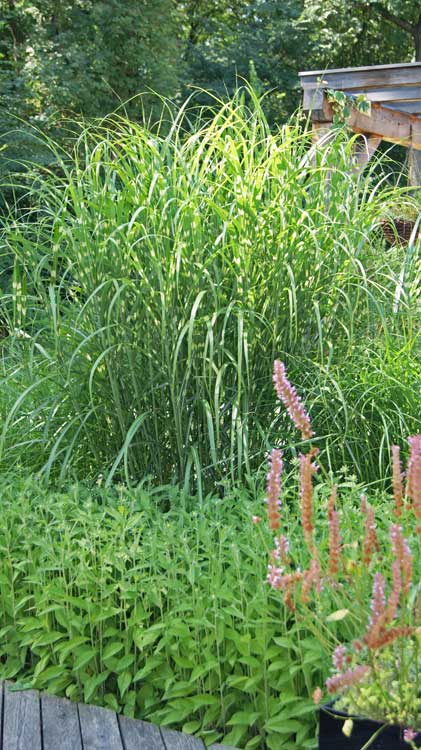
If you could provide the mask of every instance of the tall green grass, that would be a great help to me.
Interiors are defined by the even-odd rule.
[[[114,116],[83,131],[69,160],[57,153],[58,169],[37,175],[27,193],[25,210],[15,206],[0,239],[4,254],[13,258],[14,292],[3,296],[4,316],[15,333],[4,340],[2,364],[0,459],[2,466],[23,465],[50,475],[106,476],[108,482],[121,475],[129,481],[149,474],[161,482],[173,481],[196,487],[199,496],[214,485],[250,480],[277,435],[291,442],[289,427],[275,407],[269,378],[274,357],[286,360],[292,378],[301,383],[320,440],[334,467],[355,459],[365,480],[375,481],[388,457],[387,442],[420,429],[418,323],[416,250],[387,249],[379,232],[379,220],[395,192],[378,177],[378,165],[357,178],[350,166],[351,141],[341,135],[327,147],[315,152],[298,119],[271,133],[256,99],[246,108],[240,93],[231,103],[218,105],[213,120],[186,133],[184,111],[168,125],[153,131]]]

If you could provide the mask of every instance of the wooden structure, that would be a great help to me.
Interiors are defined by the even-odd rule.
[[[17,691],[10,690],[10,683],[0,683],[0,715],[1,719],[0,740],[0,750],[205,750],[205,745],[200,739],[164,728],[159,728],[149,723],[116,715],[112,710],[75,703],[45,694],[41,695],[35,690]],[[231,750],[220,745],[214,745],[212,750]]]
[[[421,62],[402,64],[315,71],[299,73],[304,93],[304,109],[311,113],[312,121],[316,139],[331,127],[334,116],[332,105],[326,92],[330,90],[343,91],[351,100],[361,94],[371,102],[371,112],[363,113],[351,106],[350,114],[346,121],[351,130],[364,136],[364,146],[359,155],[359,163],[365,163],[371,157],[381,140],[402,145],[411,149],[413,165],[417,173],[414,182],[420,185],[421,163]]]

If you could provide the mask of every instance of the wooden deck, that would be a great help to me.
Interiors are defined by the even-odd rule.
[[[10,690],[11,683],[0,683],[0,709],[1,725],[0,750],[202,750],[206,747],[201,740],[188,735],[156,726],[143,721],[130,719],[107,709],[75,703],[45,694],[39,694],[37,690],[19,691]],[[231,750],[221,745],[213,745],[213,750]]]
[[[361,133],[368,137],[395,143],[421,151],[421,62],[398,64],[314,71],[304,71],[299,74],[304,94],[303,108],[311,113],[315,132],[320,129],[320,123],[324,124],[320,130],[326,131],[326,125],[331,125],[335,114],[327,92],[331,90],[341,91],[349,97],[349,101],[362,94],[371,104],[370,112],[361,112],[358,107],[350,106],[350,113],[346,120],[349,127],[356,133]]]

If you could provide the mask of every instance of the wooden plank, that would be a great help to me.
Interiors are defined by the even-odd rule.
[[[370,115],[362,113],[355,109],[351,109],[351,113],[346,122],[353,131],[377,136],[387,141],[417,148],[421,148],[421,142],[415,143],[412,138],[412,133],[414,116],[385,108],[377,104],[372,104]]]
[[[313,71],[301,71],[298,76],[305,76],[322,75],[327,72],[334,73],[341,73],[350,71],[354,72],[375,71],[394,69],[399,69],[412,68],[421,64],[420,62],[414,62],[410,63],[394,63],[365,66],[350,67],[346,68],[324,69]]]
[[[413,101],[417,101],[421,100],[421,85],[416,86],[385,87],[373,89],[364,88],[351,90],[344,89],[344,93],[349,93],[354,96],[363,95],[373,102],[383,103],[388,102]],[[310,91],[310,89],[306,89],[306,91]]]
[[[421,118],[415,118],[412,122],[412,139],[413,147],[416,147],[415,143],[416,144],[421,142]]]
[[[421,62],[400,65],[374,66],[363,68],[336,69],[323,71],[304,71],[299,74],[302,88],[331,88],[343,90],[378,88],[389,86],[413,86],[421,83]]]
[[[43,746],[43,750],[82,750],[82,745],[77,705],[66,699],[54,697],[50,695],[45,694],[41,696],[41,711]]]
[[[316,110],[323,110],[323,104],[324,92],[322,88],[317,89],[311,88],[313,89],[305,89],[304,92],[303,103],[303,107],[305,111]]]
[[[4,700],[4,682],[0,680],[0,748],[3,748],[2,741],[3,736],[4,718],[4,712],[3,708]]]
[[[113,711],[95,706],[90,706],[83,704],[78,704],[79,717],[82,740],[83,750],[124,750],[122,742],[116,714]]]
[[[418,115],[421,113],[421,99],[420,101],[406,102],[383,102],[382,106],[388,109],[404,112],[409,114]]]
[[[372,90],[367,89],[363,90],[352,90],[342,89],[345,94],[355,97],[359,95],[364,95],[371,103],[378,103],[391,108],[415,114],[421,112],[421,86],[408,88],[412,95],[405,96],[404,92],[406,87],[386,89]],[[304,111],[315,110],[319,110],[323,108],[323,88],[312,88],[310,89],[304,89],[303,104]],[[414,93],[416,87],[417,96]]]
[[[205,747],[203,741],[199,739],[186,734],[173,731],[165,728],[161,728],[161,731],[166,750],[204,750]]]
[[[119,716],[118,721],[123,742],[124,750],[165,750],[165,746],[159,728],[152,724],[138,720],[131,719],[123,716]]]
[[[417,187],[421,186],[421,150],[416,150],[411,148],[409,152],[408,165],[409,163],[409,184]],[[421,141],[421,120],[418,126],[419,131],[418,136]],[[414,127],[413,137],[416,138],[417,136],[416,132]]]
[[[38,692],[34,690],[21,691],[17,692],[10,692],[9,688],[12,684],[6,682],[4,696],[3,746],[4,750],[42,750],[41,737],[40,702]]]

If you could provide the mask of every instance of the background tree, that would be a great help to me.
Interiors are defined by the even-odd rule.
[[[314,66],[323,68],[381,64],[405,62],[420,58],[421,10],[420,3],[413,0],[386,0],[382,2],[367,0],[305,0],[301,21],[308,23],[311,36],[311,53],[308,67]]]
[[[63,0],[0,0],[0,133],[9,147],[3,154],[3,163],[33,152],[34,140],[23,134],[10,134],[10,128],[17,128],[12,115],[17,115],[27,122],[51,130],[62,115],[102,116],[131,99],[126,108],[129,115],[137,119],[142,115],[140,99],[133,99],[139,92],[152,89],[168,97],[178,92],[182,68],[180,43],[177,34],[178,11],[171,0]]]
[[[417,0],[240,0],[0,0],[0,144],[7,143],[8,148],[0,153],[3,170],[22,158],[44,159],[39,146],[24,132],[9,132],[17,127],[13,115],[61,138],[60,121],[64,115],[102,116],[126,101],[126,112],[136,120],[154,115],[153,106],[158,100],[151,95],[138,99],[137,93],[152,90],[179,102],[197,88],[207,89],[223,97],[232,93],[241,78],[251,79],[259,90],[266,93],[265,106],[272,125],[282,121],[298,106],[301,94],[297,72],[301,69],[322,68],[410,61],[421,56],[421,6]],[[204,104],[210,100],[203,93],[195,96]]]
[[[299,21],[303,10],[303,0],[286,0],[282,3],[275,0],[237,0],[233,2],[218,0],[190,0],[182,4],[185,15],[185,58],[187,65],[187,76],[184,89],[186,94],[193,84],[222,95],[232,92],[241,78],[253,79],[262,91],[271,92],[266,100],[266,107],[271,121],[283,119],[297,107],[299,102],[299,84],[297,73],[300,64],[298,59],[308,56],[309,45],[306,21]]]

